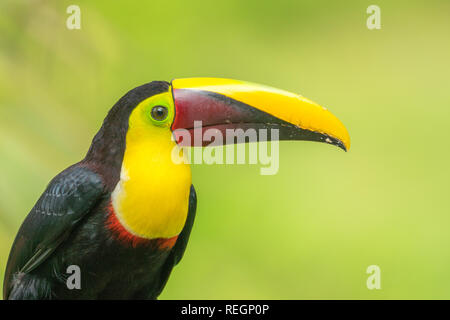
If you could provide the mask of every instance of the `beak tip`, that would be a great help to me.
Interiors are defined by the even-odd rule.
[[[350,136],[346,128],[342,124],[343,130],[343,132],[338,139],[337,137],[336,140],[338,144],[338,146],[346,152],[348,152],[350,148],[351,145],[350,140]]]
[[[345,141],[341,139],[329,136],[330,135],[324,135],[327,137],[321,139],[322,141],[327,143],[338,147],[346,152],[348,152],[350,145],[349,141]]]
[[[336,145],[343,150],[343,151],[348,152],[349,148],[349,147],[346,146],[343,142],[339,141],[340,142]]]

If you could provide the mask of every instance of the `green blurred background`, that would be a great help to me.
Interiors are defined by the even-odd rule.
[[[199,298],[274,299],[333,299],[450,298],[450,206],[449,199],[450,79],[450,1],[445,1],[292,1],[231,0],[223,1],[32,1],[2,0],[0,7],[0,274],[2,279],[11,243],[20,224],[51,178],[63,169],[83,157],[109,108],[129,89],[152,80],[168,80],[178,77],[206,76],[236,78],[270,85],[299,93],[327,107],[346,124],[352,139],[352,149],[347,153],[327,145],[308,142],[284,142],[280,144],[280,170],[276,176],[260,176],[258,165],[194,165],[193,180],[199,199],[196,224],[184,259],[174,271],[161,299]],[[373,3],[381,7],[382,30],[368,30],[366,8]],[[75,3],[81,7],[81,30],[68,30],[66,7]],[[381,268],[381,290],[368,290],[366,268],[373,263]]]

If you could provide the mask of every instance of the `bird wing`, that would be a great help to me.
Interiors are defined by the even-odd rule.
[[[103,181],[99,176],[87,168],[75,165],[63,171],[50,182],[46,189],[28,215],[19,230],[11,250],[5,274],[4,289],[4,299],[6,299],[13,285],[14,274],[19,273],[29,273],[42,264],[67,237],[76,224],[84,217],[99,200],[103,192]]]
[[[179,263],[183,256],[187,245],[194,221],[195,219],[197,203],[197,198],[194,186],[192,185],[191,187],[188,213],[185,225],[182,231],[179,235],[176,242],[169,255],[161,271],[162,271],[159,280],[159,287],[149,296],[152,298],[157,298],[162,291],[165,286],[173,268],[173,267]]]

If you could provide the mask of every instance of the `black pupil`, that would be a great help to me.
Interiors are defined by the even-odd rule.
[[[152,108],[151,113],[152,117],[156,120],[160,121],[165,119],[167,117],[168,111],[166,107],[162,106],[156,106]]]

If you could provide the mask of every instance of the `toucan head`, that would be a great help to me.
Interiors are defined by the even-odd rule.
[[[171,83],[161,82],[155,82],[136,88],[142,90],[134,92],[139,102],[135,104],[130,116],[128,126],[156,131],[166,131],[171,130],[177,142],[185,145],[186,143],[178,133],[182,129],[192,132],[197,126],[201,125],[202,130],[213,129],[220,130],[223,134],[228,129],[279,129],[278,140],[302,140],[317,141],[335,145],[347,151],[351,145],[349,135],[343,124],[330,112],[325,108],[299,95],[267,86],[237,80],[214,78],[187,78],[171,80]],[[194,139],[190,139],[189,144],[194,146]],[[202,141],[203,145],[210,142]],[[141,94],[146,90],[148,94]]]
[[[346,151],[350,148],[350,138],[345,126],[327,109],[299,95],[271,87],[238,80],[215,78],[185,78],[172,80],[171,82],[155,81],[143,85],[131,90],[120,99],[109,112],[95,138],[84,160],[95,164],[101,169],[120,168],[122,159],[127,143],[145,136],[158,140],[158,148],[176,142],[180,146],[216,145],[246,141],[236,136],[244,133],[249,129],[253,129],[258,133],[257,139],[273,140],[271,134],[260,135],[261,129],[278,129],[277,140],[305,140],[323,142],[337,146]],[[193,133],[200,124],[202,131],[211,129],[220,131],[226,137],[227,129],[242,129],[234,130],[234,140],[224,139],[220,141],[208,141],[184,138],[186,131]],[[111,179],[111,186],[117,182],[118,177],[116,173]],[[154,152],[161,154],[158,149],[154,148]]]

